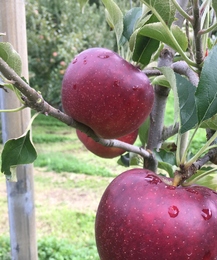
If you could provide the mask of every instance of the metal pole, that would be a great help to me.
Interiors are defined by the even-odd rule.
[[[35,216],[34,194],[33,165],[23,165],[16,168],[17,182],[6,181],[7,189],[9,220],[10,230],[11,252],[12,260],[37,260],[37,244],[36,239]],[[11,43],[16,51],[21,55],[22,63],[22,75],[28,80],[28,65],[27,50],[26,31],[25,8],[25,0],[0,0],[0,32],[6,32],[6,36],[0,38],[0,40]],[[8,139],[18,137],[23,134],[30,120],[30,109],[26,109],[22,111],[14,113],[1,113],[3,142],[6,142]],[[6,92],[1,89],[0,92],[0,105],[2,109],[19,107],[20,103],[12,91]]]

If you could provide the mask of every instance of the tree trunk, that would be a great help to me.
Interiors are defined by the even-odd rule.
[[[15,182],[6,181],[7,187],[8,208],[9,216],[11,251],[12,260],[34,260],[38,259],[37,254],[35,223],[34,187],[33,176],[33,165],[23,165],[16,168],[17,181]],[[8,35],[0,37],[0,41],[10,42],[16,51],[20,54],[22,61],[22,75],[28,80],[28,65],[27,50],[26,31],[25,8],[25,0],[0,0],[0,32],[4,32]],[[1,113],[3,143],[5,143],[8,139],[18,137],[23,134],[30,120],[30,109],[25,109],[20,112],[12,113]],[[12,91],[6,92],[0,89],[0,103],[1,109],[20,107],[19,101]]]

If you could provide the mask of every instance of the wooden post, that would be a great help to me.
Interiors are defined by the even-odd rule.
[[[8,208],[9,216],[11,251],[12,260],[37,260],[37,249],[35,225],[34,187],[33,176],[33,165],[23,165],[18,167],[16,171],[17,178],[17,182],[12,182],[6,181],[7,187]],[[25,0],[0,0],[0,32],[4,32],[8,35],[0,37],[0,41],[10,42],[16,51],[21,55],[22,63],[22,75],[28,80],[28,65],[27,52],[26,29],[25,6]],[[11,138],[18,137],[23,134],[30,120],[30,109],[26,109],[22,111],[14,113],[1,113],[3,142],[5,142]],[[16,97],[12,92],[8,93],[0,89],[0,105],[1,109],[20,107],[20,103]]]

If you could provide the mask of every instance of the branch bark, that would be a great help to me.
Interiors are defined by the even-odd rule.
[[[39,93],[34,89],[30,87],[27,83],[14,72],[2,58],[0,58],[0,70],[4,76],[6,78],[12,82],[14,82],[14,86],[22,93],[22,99],[26,107],[29,107],[34,110],[43,114],[51,116],[64,123],[71,127],[78,129],[85,133],[96,141],[105,146],[122,148],[122,149],[136,153],[147,159],[152,158],[152,154],[144,149],[140,147],[134,146],[118,140],[112,139],[106,139],[100,138],[96,135],[92,129],[85,125],[73,119],[64,113],[57,109],[53,107],[44,100],[40,93]]]

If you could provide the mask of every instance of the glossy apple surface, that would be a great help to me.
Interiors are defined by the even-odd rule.
[[[217,260],[217,193],[207,188],[201,186],[179,187],[175,187],[165,184],[157,175],[150,171],[143,169],[133,169],[123,173],[113,180],[104,193],[100,202],[97,213],[95,227],[97,248],[101,260],[168,260],[185,260],[189,259],[194,260]]]
[[[125,150],[114,147],[107,147],[100,144],[96,142],[91,138],[89,137],[84,133],[77,129],[76,132],[79,139],[84,145],[87,149],[96,155],[103,158],[113,158],[118,156],[127,151]],[[138,130],[136,130],[131,133],[122,137],[118,138],[118,140],[131,144],[133,144],[135,141],[138,135]]]
[[[114,52],[110,50],[102,48],[90,48],[80,53],[69,65],[64,76],[62,84],[62,103],[65,113],[74,119],[92,128],[97,135],[108,139],[120,137],[130,133],[139,128],[151,111],[154,98],[154,92],[148,78],[143,72],[126,61]]]

